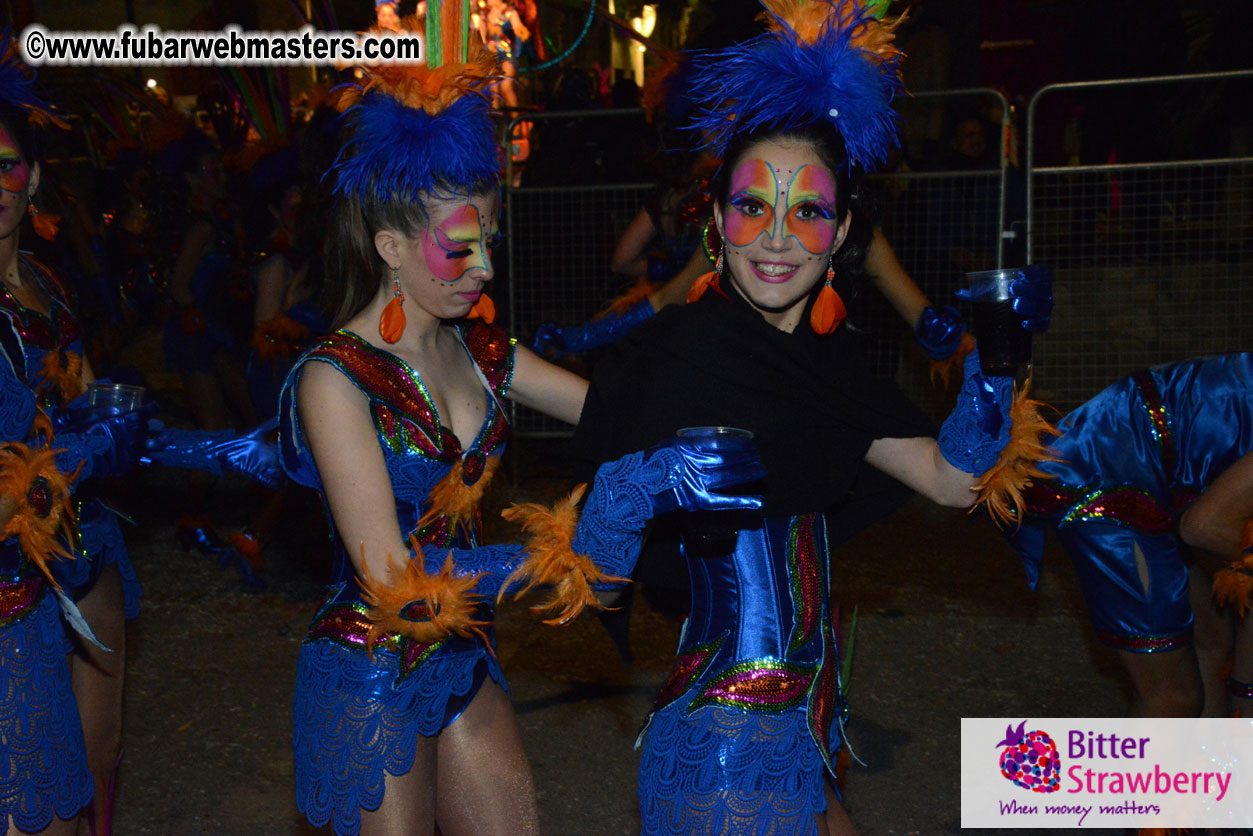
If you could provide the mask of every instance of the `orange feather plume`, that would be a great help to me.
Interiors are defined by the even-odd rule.
[[[760,0],[770,14],[766,15],[767,25],[771,31],[781,31],[784,23],[795,33],[800,42],[810,44],[817,42],[826,27],[845,29],[857,18],[857,12],[870,5],[866,0],[835,0],[834,4],[819,0]],[[892,19],[878,19],[869,15],[859,23],[851,34],[850,42],[853,47],[865,50],[885,63],[903,57],[901,50],[894,43],[895,31],[904,19],[905,14]]]
[[[1039,469],[1037,465],[1040,461],[1061,461],[1047,449],[1048,440],[1061,436],[1060,431],[1043,417],[1040,410],[1048,404],[1029,398],[1031,380],[1029,376],[1022,387],[1017,389],[1010,410],[1011,429],[1009,442],[1002,450],[996,464],[982,475],[975,487],[978,492],[974,509],[985,503],[989,513],[998,524],[1003,527],[1020,521],[1024,506],[1022,491],[1033,483],[1033,479],[1051,479],[1051,475]]]
[[[488,85],[496,69],[495,57],[480,43],[471,38],[469,59],[464,63],[447,63],[433,69],[424,64],[383,64],[359,67],[367,79],[362,85],[349,85],[332,92],[331,101],[336,108],[343,111],[355,104],[364,95],[375,90],[383,92],[410,108],[423,110],[429,115],[436,116],[466,94],[480,92]]]
[[[500,455],[486,458],[481,476],[472,484],[467,485],[463,477],[463,460],[456,461],[450,470],[432,489],[429,496],[431,505],[418,522],[418,529],[422,528],[442,517],[447,519],[449,529],[467,531],[472,525],[482,500],[483,495],[500,464]]]
[[[82,380],[82,359],[76,352],[65,352],[63,366],[60,352],[50,351],[44,355],[40,373],[45,381],[38,387],[41,394],[47,389],[54,389],[62,404],[69,403],[86,390]]]
[[[369,608],[367,615],[372,624],[368,638],[368,646],[372,652],[375,642],[389,634],[401,635],[418,642],[435,641],[454,634],[467,638],[476,635],[491,647],[483,630],[489,623],[473,619],[475,609],[481,597],[473,591],[481,574],[456,575],[451,552],[438,573],[432,575],[426,571],[422,551],[415,537],[411,542],[414,553],[403,566],[397,566],[389,556],[387,562],[388,582],[383,583],[373,577],[365,560],[362,546],[362,577],[358,581],[363,591],[362,598]]]
[[[77,477],[79,470],[66,477],[56,466],[55,456],[58,451],[47,449],[34,449],[22,443],[9,443],[0,448],[0,495],[15,503],[15,511],[4,525],[3,537],[17,536],[23,553],[45,576],[54,588],[61,589],[48,568],[50,561],[75,558],[67,546],[73,539],[73,511],[70,494],[70,485]]]
[[[578,521],[577,506],[587,488],[585,483],[575,487],[567,497],[550,508],[536,503],[514,505],[502,511],[502,517],[521,526],[530,536],[527,545],[528,555],[522,564],[507,577],[497,601],[503,598],[506,590],[516,581],[523,585],[514,595],[514,601],[540,584],[553,588],[548,600],[530,608],[535,612],[553,611],[557,614],[543,623],[551,625],[566,624],[588,607],[603,608],[592,589],[594,583],[625,583],[627,579],[611,576],[601,571],[589,557],[574,552],[572,545]]]
[[[1248,611],[1253,593],[1253,520],[1249,520],[1243,527],[1241,545],[1242,557],[1216,573],[1212,587],[1212,597],[1219,606],[1233,605],[1243,619]]]

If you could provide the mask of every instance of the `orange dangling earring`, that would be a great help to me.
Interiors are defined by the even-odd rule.
[[[832,285],[834,274],[833,268],[829,263],[824,284],[819,292],[811,310],[810,323],[812,330],[819,335],[825,335],[833,333],[846,316],[846,309],[842,299]]]
[[[720,281],[724,268],[723,248],[720,248],[715,264],[715,269],[696,278],[685,299],[689,303],[694,302],[700,298],[708,288],[712,288],[721,295]]]
[[[406,317],[402,306],[405,298],[400,286],[398,276],[398,268],[392,267],[392,274],[394,293],[394,298],[389,301],[380,315],[379,326],[379,333],[383,340],[390,344],[396,343],[402,337],[406,324]]]
[[[37,235],[49,241],[54,240],[59,231],[60,216],[39,211],[33,202],[32,197],[28,195],[28,208],[33,228]]]

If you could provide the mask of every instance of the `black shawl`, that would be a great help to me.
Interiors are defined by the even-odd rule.
[[[577,461],[590,467],[648,447],[686,426],[727,425],[751,429],[766,468],[764,512],[772,517],[831,510],[833,543],[844,539],[895,509],[911,495],[904,486],[861,461],[874,438],[934,436],[934,426],[891,382],[870,372],[861,357],[856,336],[845,326],[828,336],[818,336],[808,327],[808,312],[790,335],[772,326],[744,300],[729,281],[723,281],[725,296],[709,289],[697,303],[668,308],[615,343],[595,367],[588,395],[570,450]]]

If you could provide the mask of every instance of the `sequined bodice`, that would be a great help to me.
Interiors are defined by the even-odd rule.
[[[21,338],[25,379],[36,385],[44,373],[46,355],[56,350],[61,356],[59,363],[60,368],[67,368],[67,354],[82,356],[82,337],[79,325],[72,312],[68,291],[44,265],[23,254],[20,258],[50,302],[50,314],[46,315],[36,310],[25,307],[6,289],[0,292],[0,307],[13,323],[14,329]]]
[[[514,345],[501,331],[478,323],[459,327],[460,336],[483,381],[487,409],[485,419],[472,443],[464,450],[454,434],[442,422],[421,377],[408,364],[348,331],[334,332],[303,356],[285,387],[284,403],[290,401],[290,391],[303,363],[313,360],[334,364],[368,399],[370,413],[393,487],[399,525],[406,538],[415,535],[422,546],[476,547],[481,523],[476,513],[467,527],[457,528],[441,515],[419,527],[419,521],[430,508],[432,489],[458,466],[462,483],[471,486],[484,475],[489,460],[503,453],[509,427],[501,401],[511,382]],[[296,432],[283,435],[296,438],[297,478],[321,490],[315,466],[295,421]],[[345,580],[351,577],[351,565],[343,559],[339,570]],[[290,453],[284,451],[288,469],[292,470]]]
[[[771,518],[739,531],[733,552],[719,557],[687,557],[692,583],[692,608],[684,629],[674,669],[659,696],[654,711],[679,700],[688,712],[714,704],[750,711],[776,712],[800,708],[808,712],[812,735],[825,754],[839,705],[838,664],[829,609],[828,557],[824,517],[817,513],[785,518]]]

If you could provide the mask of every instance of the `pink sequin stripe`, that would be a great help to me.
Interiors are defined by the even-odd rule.
[[[809,514],[794,519],[790,527],[788,542],[788,562],[792,600],[794,609],[794,625],[788,651],[795,651],[812,639],[821,615],[821,573],[818,564],[818,548],[814,534],[815,514]]]
[[[1159,446],[1167,482],[1174,482],[1178,460],[1176,451],[1171,417],[1162,400],[1157,386],[1149,371],[1143,369],[1131,374],[1132,378],[1140,392],[1144,408],[1147,414],[1154,437]]]
[[[816,672],[815,667],[795,665],[770,659],[759,659],[739,663],[731,667],[711,681],[691,703],[690,709],[714,703],[726,706],[750,710],[777,712],[797,706],[805,699]]]
[[[691,651],[678,655],[670,675],[660,691],[653,708],[653,713],[672,702],[689,688],[691,683],[706,669],[720,648],[725,638],[725,634],[712,641],[698,646]]]
[[[8,583],[0,583],[0,627],[7,627],[19,621],[35,606],[42,589],[43,579],[38,576],[27,580]]]
[[[1193,642],[1191,631],[1179,634],[1158,636],[1130,636],[1105,633],[1098,631],[1096,635],[1102,643],[1120,650],[1143,653],[1174,650],[1191,646]]]
[[[1110,489],[1094,491],[1065,515],[1059,525],[1090,521],[1115,523],[1147,533],[1168,533],[1175,530],[1176,521],[1174,514],[1141,489],[1130,486],[1121,486]]]

